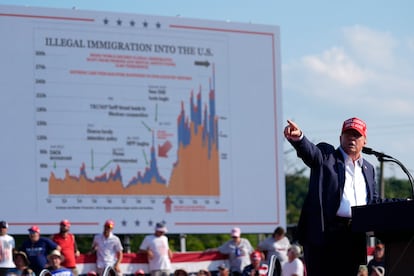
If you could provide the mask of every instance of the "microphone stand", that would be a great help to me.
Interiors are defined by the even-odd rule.
[[[414,179],[410,172],[408,170],[400,161],[395,158],[385,154],[381,153],[373,152],[373,153],[377,158],[379,162],[391,162],[395,163],[400,166],[400,167],[407,176],[409,181],[411,185],[411,199],[413,199],[414,197]]]

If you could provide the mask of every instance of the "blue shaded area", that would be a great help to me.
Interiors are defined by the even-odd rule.
[[[192,91],[190,101],[190,120],[187,119],[185,112],[183,102],[181,105],[181,111],[178,117],[177,123],[178,141],[178,147],[185,147],[190,144],[192,135],[191,130],[191,121],[194,126],[194,135],[198,135],[199,128],[204,126],[202,136],[203,145],[207,145],[208,149],[208,158],[211,159],[211,152],[213,148],[213,145],[216,145],[216,150],[218,150],[218,123],[216,118],[215,97],[215,91],[214,64],[213,67],[213,78],[210,82],[208,105],[206,105],[203,113],[202,110],[201,86],[196,98],[196,103],[194,103],[194,96]]]
[[[157,165],[157,160],[154,145],[154,133],[153,135],[153,139],[151,148],[150,163],[150,167],[145,169],[145,172],[142,176],[140,172],[138,172],[137,177],[134,177],[128,184],[128,186],[140,183],[145,184],[150,184],[153,178],[155,178],[156,182],[162,184],[166,184],[167,182],[159,173]]]

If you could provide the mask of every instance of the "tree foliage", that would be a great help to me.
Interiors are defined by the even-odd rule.
[[[286,219],[288,225],[297,224],[300,214],[303,203],[308,190],[308,177],[304,176],[300,171],[294,174],[290,174],[286,175]]]
[[[385,187],[384,192],[384,197],[387,198],[406,198],[411,197],[411,185],[408,180],[404,180],[398,179],[394,178],[388,178],[384,180]]]

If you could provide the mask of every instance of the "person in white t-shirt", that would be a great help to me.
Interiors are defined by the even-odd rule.
[[[141,252],[147,254],[149,265],[149,269],[151,276],[170,276],[171,266],[172,252],[169,247],[168,240],[167,236],[164,235],[168,232],[166,226],[162,223],[157,223],[155,227],[155,233],[150,235],[146,235],[139,248]]]
[[[97,271],[98,275],[102,276],[103,273],[106,267],[112,267],[116,271],[117,275],[122,275],[122,270],[121,272],[120,266],[123,256],[123,247],[120,240],[117,236],[112,233],[114,226],[114,222],[111,220],[107,220],[104,225],[103,233],[95,235],[92,244],[92,248],[96,253],[97,261],[96,259]]]
[[[298,258],[301,254],[301,248],[297,245],[292,245],[288,250],[288,261],[283,264],[282,269],[282,276],[303,276],[304,274],[304,266],[302,260]]]
[[[13,251],[15,247],[15,241],[13,237],[7,234],[8,228],[8,223],[5,221],[0,221],[0,276],[2,276],[6,275],[8,270],[11,268],[15,268],[15,265],[13,261]]]
[[[259,250],[265,253],[266,259],[268,263],[273,255],[275,255],[279,261],[281,266],[288,260],[287,251],[290,247],[290,243],[289,239],[285,236],[285,232],[284,228],[279,226],[274,231],[272,235],[259,243],[258,248]]]

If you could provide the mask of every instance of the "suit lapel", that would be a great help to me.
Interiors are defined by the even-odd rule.
[[[369,179],[373,179],[374,178],[371,172],[368,168],[365,162],[365,160],[363,160],[362,171],[364,176],[365,184],[366,182],[367,196],[368,202],[372,201],[371,200],[372,194],[373,194],[371,188],[373,188],[373,184],[372,186],[371,183],[368,182]]]
[[[338,147],[335,153],[336,157],[336,161],[338,176],[338,181],[340,192],[341,197],[343,192],[345,181],[345,167],[343,154],[341,152]]]

